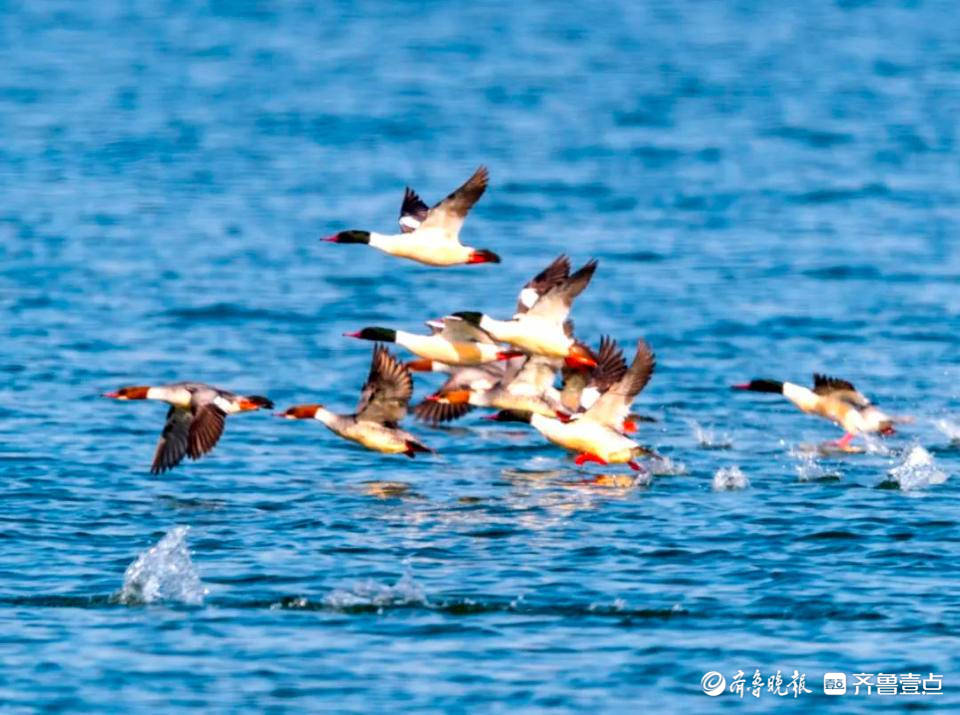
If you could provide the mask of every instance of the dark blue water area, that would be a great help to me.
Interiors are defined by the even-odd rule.
[[[957,510],[960,458],[960,135],[960,19],[954,2],[680,2],[513,3],[0,2],[0,703],[4,709],[120,710],[579,711],[790,709],[856,711],[960,707],[960,517]],[[159,478],[148,472],[165,405],[103,401],[99,393],[125,385],[190,379],[272,397],[280,406],[309,401],[350,412],[368,369],[371,345],[340,336],[369,324],[419,331],[423,320],[467,308],[508,316],[520,285],[559,253],[600,261],[595,280],[573,306],[578,334],[592,343],[609,333],[628,346],[643,335],[656,350],[659,367],[635,408],[658,421],[640,425],[639,437],[671,460],[645,487],[589,485],[612,468],[582,467],[523,425],[483,422],[479,411],[450,428],[406,425],[439,453],[411,460],[371,453],[337,439],[317,423],[280,421],[263,412],[232,417],[216,450]],[[492,183],[463,228],[463,242],[500,252],[502,264],[435,269],[317,238],[345,227],[392,231],[405,184],[437,200],[484,162]],[[811,447],[841,434],[775,396],[733,393],[728,385],[758,376],[806,383],[814,371],[846,377],[892,413],[915,419],[859,454],[823,455]],[[943,696],[823,695],[822,675],[832,672],[943,674]],[[706,697],[700,677],[716,670],[730,682],[736,672],[805,673],[809,694]],[[437,387],[439,376],[416,376],[416,399]]]

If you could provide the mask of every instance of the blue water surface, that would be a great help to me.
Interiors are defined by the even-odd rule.
[[[960,134],[960,18],[954,2],[722,2],[671,0],[590,2],[56,2],[0,3],[0,703],[5,709],[393,711],[702,711],[715,708],[848,710],[960,707],[957,474],[960,463]],[[595,280],[573,307],[579,335],[595,344],[606,333],[628,346],[643,335],[657,351],[658,370],[636,407],[658,421],[640,425],[640,439],[670,458],[648,486],[617,488],[586,483],[611,468],[583,467],[521,425],[486,423],[477,412],[450,428],[407,425],[440,454],[409,460],[363,451],[310,422],[284,422],[262,413],[233,417],[211,455],[156,478],[147,473],[165,406],[102,400],[105,389],[186,379],[350,412],[369,367],[370,345],[340,336],[369,324],[420,331],[422,320],[460,309],[508,315],[520,285],[559,253],[600,261]],[[405,184],[437,200],[484,162],[492,183],[464,226],[463,241],[501,253],[503,264],[437,269],[317,238],[345,227],[392,231]],[[841,433],[773,396],[732,393],[727,386],[756,376],[807,382],[815,370],[846,377],[890,411],[916,420],[861,454],[822,456],[811,447]],[[943,674],[941,696],[824,696],[824,672]],[[805,674],[810,693],[704,696],[701,675]],[[416,376],[417,399],[436,387],[439,376]],[[133,562],[168,533],[164,547]]]

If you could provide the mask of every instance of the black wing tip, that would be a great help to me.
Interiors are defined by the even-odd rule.
[[[570,278],[585,276],[592,276],[598,265],[598,259],[592,258],[573,274]]]

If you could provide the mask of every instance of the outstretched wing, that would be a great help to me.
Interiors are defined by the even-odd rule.
[[[456,316],[447,316],[441,319],[443,327],[438,333],[444,338],[452,342],[470,342],[491,343],[495,342],[491,336],[485,331],[478,327]]]
[[[436,424],[455,420],[464,416],[474,409],[474,406],[467,403],[452,403],[430,400],[424,400],[414,407],[413,412],[415,417],[419,420]]]
[[[205,403],[192,406],[192,419],[189,430],[188,439],[188,454],[194,461],[214,448],[221,437],[224,429],[226,413],[213,403]]]
[[[814,382],[814,391],[816,394],[823,395],[838,391],[856,391],[854,385],[848,381],[841,379],[826,376],[815,372],[813,376]]]
[[[413,383],[409,369],[395,358],[382,344],[375,344],[373,351],[370,372],[362,390],[356,413],[357,419],[391,425],[400,421],[406,414],[408,404],[413,392]]]
[[[512,395],[542,397],[547,390],[552,387],[559,367],[558,361],[548,357],[534,355],[526,358],[522,366],[516,374],[510,380],[504,379],[500,385]]]
[[[424,203],[416,192],[409,187],[406,187],[398,221],[403,233],[408,233],[414,231],[425,219],[429,211],[429,207]]]
[[[573,385],[571,389],[575,389],[578,383],[583,385],[576,397],[576,409],[585,411],[591,408],[601,396],[621,380],[627,371],[627,365],[622,352],[615,340],[607,336],[602,336],[600,346],[596,354],[597,365],[591,370],[587,378],[582,377],[578,380],[576,375],[571,376]],[[565,388],[567,374],[575,371],[569,368],[564,368]],[[572,402],[572,395],[567,398],[568,402]]]
[[[597,260],[592,260],[568,277],[558,282],[543,294],[527,312],[528,316],[533,316],[559,324],[565,322],[573,301],[588,285],[597,267]]]
[[[167,413],[166,422],[156,448],[151,468],[151,473],[160,474],[179,464],[187,453],[188,447],[188,434],[193,417],[188,409],[171,406]]]
[[[456,240],[464,220],[471,207],[477,202],[484,192],[488,184],[489,175],[487,169],[481,165],[466,182],[440,202],[430,209],[426,217],[420,225],[421,229],[430,229],[441,230],[450,240]]]
[[[831,377],[820,374],[814,372],[814,387],[813,392],[818,395],[829,396],[842,400],[853,406],[861,409],[871,405],[870,400],[856,389],[852,383],[846,380]]]
[[[564,280],[569,277],[570,263],[568,256],[561,254],[547,267],[524,285],[519,294],[516,314],[523,314],[533,307],[543,294]]]
[[[638,342],[634,359],[631,365],[619,380],[608,389],[583,416],[617,429],[621,427],[624,419],[628,416],[630,407],[634,399],[643,389],[649,381],[655,369],[655,357],[650,346],[641,338]]]

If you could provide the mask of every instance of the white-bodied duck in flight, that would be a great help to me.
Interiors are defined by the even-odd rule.
[[[832,444],[845,450],[856,436],[868,433],[878,433],[885,436],[895,433],[894,424],[898,422],[908,422],[909,418],[893,417],[885,413],[874,405],[848,381],[815,373],[813,377],[813,389],[797,384],[766,379],[754,379],[748,383],[733,385],[735,389],[766,393],[781,394],[805,413],[820,416],[836,424],[845,430],[846,434]]]
[[[438,321],[430,321],[426,324],[432,331],[432,335],[424,335],[380,327],[366,327],[359,331],[343,334],[348,337],[366,340],[396,343],[421,358],[444,363],[453,366],[472,366],[506,359],[523,354],[517,351],[505,349],[499,345],[484,331],[464,320],[455,316],[448,316]]]
[[[349,230],[339,232],[322,240],[338,243],[366,244],[386,253],[434,266],[445,266],[482,263],[500,263],[499,255],[489,250],[465,246],[460,243],[459,234],[464,221],[470,209],[480,198],[488,185],[488,170],[481,165],[463,185],[433,207],[428,209],[415,192],[408,187],[405,191],[400,218],[401,233],[390,235],[363,230]]]
[[[348,415],[335,414],[318,404],[306,404],[293,406],[277,416],[289,419],[315,419],[321,422],[330,430],[342,438],[356,442],[370,450],[390,454],[403,454],[412,458],[419,452],[433,452],[416,437],[400,428],[399,423],[406,414],[413,387],[410,371],[383,346],[378,344],[374,346],[369,375],[362,389],[361,397],[355,413]]]
[[[560,256],[521,290],[517,313],[509,320],[496,320],[482,313],[469,311],[453,314],[485,331],[496,341],[505,342],[530,354],[563,359],[570,367],[592,367],[596,365],[595,358],[587,347],[575,339],[571,322],[567,320],[573,301],[588,285],[596,269],[597,261],[591,260],[573,274],[569,274],[569,260],[564,256]]]
[[[152,386],[126,386],[114,392],[104,393],[104,397],[120,400],[158,400],[170,404],[162,434],[156,448],[150,472],[160,474],[177,465],[188,455],[194,461],[214,448],[223,433],[226,417],[235,413],[273,407],[273,403],[265,397],[255,395],[243,396],[202,383],[192,382],[183,382],[166,385]]]
[[[624,463],[636,470],[642,469],[635,460],[641,456],[657,456],[653,452],[623,434],[624,421],[629,415],[630,406],[636,396],[646,386],[655,368],[655,356],[647,343],[641,339],[638,343],[634,360],[619,380],[603,393],[588,410],[568,421],[552,418],[529,412],[502,411],[491,417],[494,421],[512,422],[527,422],[536,429],[549,441],[577,453],[575,461],[579,466],[589,461],[603,464]]]

